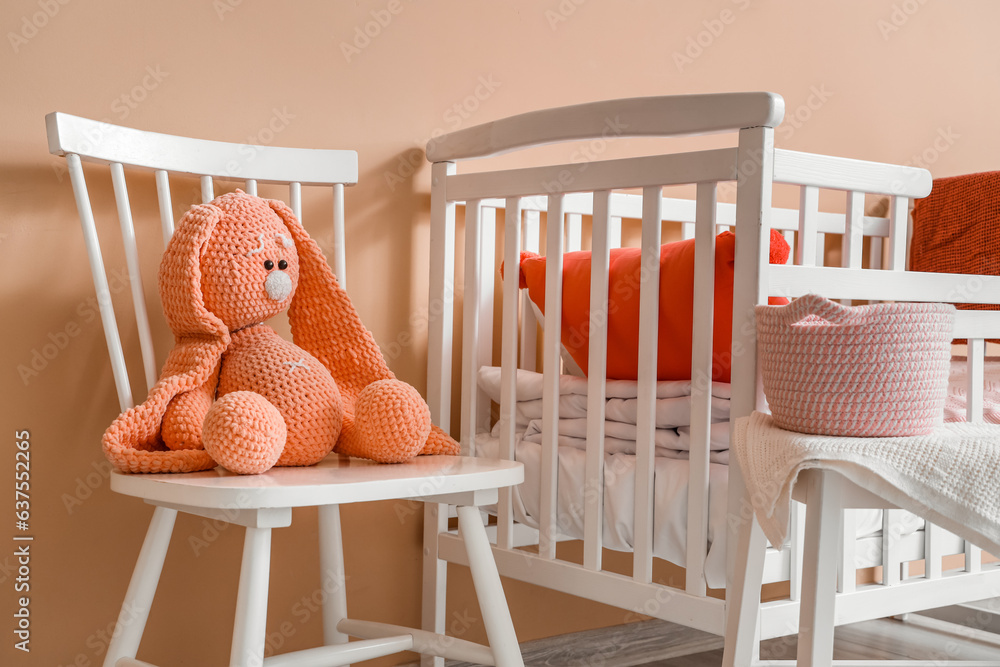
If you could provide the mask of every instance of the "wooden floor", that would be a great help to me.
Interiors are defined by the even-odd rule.
[[[977,634],[973,637],[963,636],[964,631],[912,615],[906,620],[880,619],[839,627],[835,634],[834,658],[844,660],[971,660],[994,661],[1000,666],[1000,639]],[[644,667],[718,667],[722,661],[722,648],[715,650],[646,663]],[[795,637],[785,637],[762,642],[761,659],[795,660],[797,643]]]
[[[994,661],[1000,666],[1000,624],[997,616],[978,612],[978,608],[972,605],[946,608],[909,616],[904,620],[882,619],[852,624],[836,629],[834,659],[851,660],[967,660]],[[653,620],[522,643],[522,651],[526,667],[567,667],[583,665],[601,665],[605,667],[718,667],[722,661],[722,641],[720,637],[674,624]],[[797,644],[794,636],[764,641],[761,647],[761,659],[794,660]],[[999,599],[976,604],[996,614],[1000,607]],[[447,667],[472,667],[464,663],[449,662]]]

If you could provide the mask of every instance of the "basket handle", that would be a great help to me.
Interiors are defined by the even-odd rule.
[[[832,324],[846,324],[857,320],[861,316],[854,308],[846,306],[817,294],[810,293],[796,299],[777,313],[782,324],[789,327],[810,315],[814,315]]]

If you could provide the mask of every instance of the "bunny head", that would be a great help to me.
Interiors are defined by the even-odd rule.
[[[300,265],[299,256],[290,226],[296,227],[296,236],[308,238],[289,209],[281,202],[253,197],[239,191],[219,197],[211,203],[193,207],[182,219],[161,263],[160,290],[168,323],[176,335],[182,336],[200,332],[218,335],[223,328],[228,332],[262,322],[287,308],[292,302],[299,279]]]

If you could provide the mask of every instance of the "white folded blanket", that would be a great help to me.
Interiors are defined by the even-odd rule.
[[[901,508],[912,512],[974,543],[992,553],[1000,553],[1000,427],[989,424],[950,423],[942,425],[929,435],[909,437],[861,438],[808,435],[779,429],[768,414],[756,413],[736,421],[734,446],[759,523],[772,544],[783,544],[786,536],[792,488],[800,471],[811,468],[830,469]]]
[[[654,411],[655,425],[654,438],[658,455],[685,459],[690,448],[691,381],[661,381],[656,383],[656,397]],[[604,452],[611,454],[634,454],[636,450],[638,387],[636,381],[608,380],[606,387]],[[560,377],[559,417],[557,427],[559,445],[586,449],[587,400],[588,382],[586,378],[564,375]],[[518,369],[515,380],[517,400],[515,411],[516,430],[528,442],[541,443],[543,407],[543,374]],[[724,462],[729,458],[719,453],[729,449],[729,426],[730,384],[713,382],[711,389],[711,414],[710,445],[713,461]],[[479,385],[493,401],[499,402],[501,387],[501,368],[485,367],[479,370]]]

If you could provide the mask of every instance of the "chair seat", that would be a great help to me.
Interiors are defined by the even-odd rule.
[[[425,498],[519,485],[524,479],[523,465],[517,462],[454,456],[421,456],[407,463],[383,464],[336,454],[331,454],[317,465],[309,467],[276,467],[261,475],[237,475],[218,467],[209,471],[181,474],[136,474],[112,472],[110,486],[116,492],[156,502],[211,508],[239,507],[245,509],[333,505],[401,498]]]

